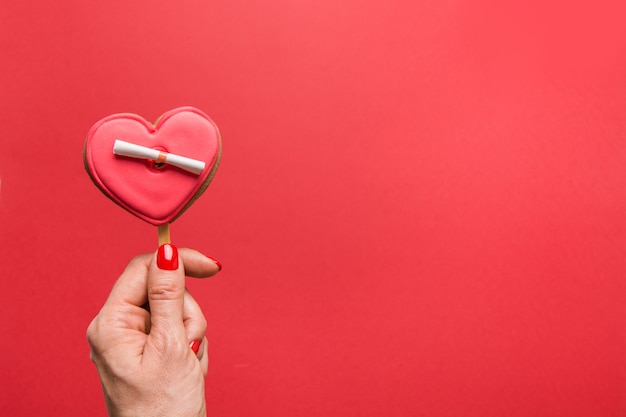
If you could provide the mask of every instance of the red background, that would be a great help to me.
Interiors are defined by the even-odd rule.
[[[110,113],[135,112],[152,121],[171,108],[189,104],[207,112],[222,129],[224,149],[222,164],[208,192],[172,226],[174,243],[199,249],[223,262],[224,270],[210,281],[188,283],[208,318],[211,362],[207,384],[208,409],[216,416],[626,416],[626,11],[619,1],[405,1],[401,0],[151,1],[5,1],[0,7],[0,278],[0,409],[3,416],[104,416],[105,410],[97,375],[83,334],[127,262],[136,254],[156,250],[156,231],[111,203],[92,185],[81,164],[83,140],[92,124]]]

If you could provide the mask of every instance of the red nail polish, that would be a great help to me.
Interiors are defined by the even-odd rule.
[[[158,247],[157,258],[157,265],[160,269],[165,270],[176,270],[178,267],[178,253],[177,248],[173,245],[169,244],[165,244]]]
[[[201,343],[200,340],[195,340],[191,342],[189,346],[194,353],[195,354],[197,354]]]
[[[211,257],[206,256],[210,259],[218,266],[218,271],[221,271],[222,270],[222,266],[220,262],[215,259]]]

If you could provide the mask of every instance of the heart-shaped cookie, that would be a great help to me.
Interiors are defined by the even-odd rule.
[[[95,185],[113,201],[134,215],[156,226],[170,223],[186,210],[206,189],[216,172],[221,155],[221,139],[217,126],[205,113],[192,107],[182,107],[165,112],[154,125],[137,115],[128,113],[110,115],[98,122],[89,130],[83,153],[85,168]],[[145,156],[138,158],[130,156],[116,155],[113,151],[116,141],[128,142],[137,148],[142,147],[150,154],[155,153],[159,156],[153,160]],[[175,157],[179,160],[192,160],[196,165],[195,171],[191,172],[173,163]]]

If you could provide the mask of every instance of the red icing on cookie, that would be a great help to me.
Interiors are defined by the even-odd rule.
[[[153,125],[138,115],[132,114],[115,114],[102,119],[92,127],[88,134],[84,150],[84,159],[85,167],[91,178],[101,191],[116,203],[131,213],[151,224],[158,226],[171,222],[187,209],[206,188],[216,172],[221,154],[221,141],[219,131],[214,122],[203,112],[192,107],[182,107],[167,112]],[[200,174],[193,174],[170,164],[156,164],[154,161],[116,155],[112,152],[115,140],[120,140],[171,154],[182,156],[204,162],[205,166]]]

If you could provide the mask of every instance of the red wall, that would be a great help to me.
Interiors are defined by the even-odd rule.
[[[422,0],[130,1],[72,1],[5,1],[0,7],[0,352],[0,411],[3,416],[104,416],[105,411],[96,370],[90,362],[84,332],[130,257],[156,249],[156,231],[111,203],[92,185],[81,164],[82,145],[91,124],[110,113],[135,112],[153,121],[166,110],[187,104],[207,112],[221,128],[224,147],[222,166],[207,193],[172,226],[174,244],[194,247],[220,260],[225,268],[215,279],[188,284],[208,316],[211,361],[207,385],[208,407],[213,416],[509,416],[626,416],[626,30],[623,1],[524,1],[504,8],[501,1]]]

